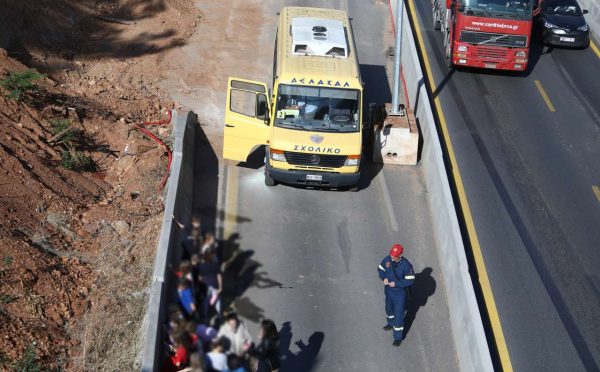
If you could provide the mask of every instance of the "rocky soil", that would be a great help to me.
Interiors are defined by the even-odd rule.
[[[25,92],[18,100],[6,97],[10,90],[0,88],[0,294],[0,370],[19,370],[36,367],[70,370],[132,370],[140,348],[139,333],[147,299],[147,292],[162,215],[164,191],[158,188],[168,163],[164,150],[132,127],[134,123],[165,118],[166,111],[179,106],[159,85],[166,73],[164,57],[168,50],[184,45],[204,19],[188,0],[143,1],[127,0],[41,0],[33,3],[9,0],[0,14],[0,81],[32,67],[47,77],[34,81],[36,88]],[[156,135],[170,143],[170,125],[151,127]],[[72,160],[88,159],[81,166]]]

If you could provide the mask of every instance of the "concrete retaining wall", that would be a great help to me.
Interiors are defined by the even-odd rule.
[[[193,175],[194,163],[194,142],[196,115],[192,112],[185,112],[179,113],[174,110],[172,118],[173,134],[175,139],[171,172],[168,183],[162,227],[158,244],[154,271],[150,288],[150,297],[148,307],[143,326],[144,340],[141,362],[141,371],[154,371],[160,369],[160,360],[164,336],[162,332],[166,316],[167,305],[170,299],[169,294],[174,287],[173,275],[168,268],[168,264],[172,263],[178,242],[179,229],[172,219],[174,214],[178,221],[187,222],[191,216],[192,208]]]
[[[405,8],[402,26],[402,65],[409,101],[420,126],[423,142],[420,164],[423,170],[429,198],[429,206],[432,216],[432,225],[443,274],[450,313],[450,321],[460,368],[463,371],[494,371],[483,326],[469,272],[462,238],[443,160],[444,155],[442,151],[428,94],[425,84],[413,34]],[[396,16],[396,0],[391,0],[392,16]]]

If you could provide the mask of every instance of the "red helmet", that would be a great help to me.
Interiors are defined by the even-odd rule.
[[[394,257],[398,257],[402,255],[404,249],[402,245],[398,244],[394,244],[391,249],[390,252],[390,256]]]

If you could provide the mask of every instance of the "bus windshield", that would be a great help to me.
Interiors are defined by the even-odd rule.
[[[533,5],[535,0],[459,0],[459,11],[467,15],[495,18],[499,18],[521,20],[530,20],[532,16]]]
[[[281,127],[315,131],[346,132],[356,132],[360,129],[359,120],[360,95],[358,90],[305,86],[281,84],[279,88],[276,103],[276,113],[275,126]]]

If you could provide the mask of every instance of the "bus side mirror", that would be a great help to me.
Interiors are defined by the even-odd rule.
[[[257,96],[256,109],[256,116],[257,118],[261,118],[263,119],[265,124],[269,125],[269,109],[266,97],[266,95],[262,94],[258,94]]]

